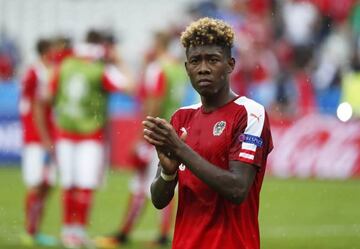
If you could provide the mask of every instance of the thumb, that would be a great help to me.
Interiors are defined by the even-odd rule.
[[[188,134],[185,128],[183,126],[181,129],[182,133],[180,137],[181,140],[184,141],[186,140]]]

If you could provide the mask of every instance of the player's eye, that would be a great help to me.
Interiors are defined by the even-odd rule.
[[[193,65],[198,63],[199,60],[196,58],[191,58],[189,62],[191,63],[189,64],[193,64]]]
[[[213,64],[219,62],[219,59],[216,57],[211,57],[209,60],[209,62]]]

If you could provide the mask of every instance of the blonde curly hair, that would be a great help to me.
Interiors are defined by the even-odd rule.
[[[193,22],[186,28],[184,32],[182,32],[180,40],[183,46],[187,49],[194,46],[209,45],[219,45],[217,46],[232,48],[234,39],[234,31],[230,25],[221,20],[205,17]]]

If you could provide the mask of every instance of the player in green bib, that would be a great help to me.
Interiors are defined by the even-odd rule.
[[[61,67],[61,72],[59,80],[61,83],[58,88],[55,100],[55,104],[56,116],[58,127],[66,132],[86,136],[103,129],[106,119],[106,106],[108,93],[104,87],[102,79],[105,68],[104,64],[100,61],[89,62],[80,58],[71,58],[66,60]]]

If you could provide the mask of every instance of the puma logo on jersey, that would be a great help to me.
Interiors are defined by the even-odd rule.
[[[260,120],[258,119],[262,116],[260,115],[258,116],[253,113],[252,114],[251,112],[250,117],[252,117],[256,118],[259,123]]]

